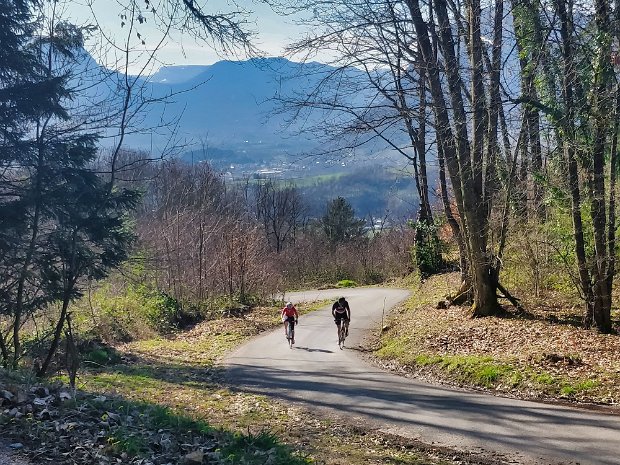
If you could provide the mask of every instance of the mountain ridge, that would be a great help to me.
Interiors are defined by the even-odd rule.
[[[274,57],[239,61],[224,60],[210,65],[166,66],[143,81],[155,98],[168,100],[162,113],[154,112],[145,115],[144,123],[154,127],[162,117],[167,120],[179,120],[179,136],[194,143],[205,143],[226,150],[245,150],[247,144],[259,145],[261,153],[271,149],[278,153],[285,151],[296,154],[309,151],[316,147],[314,140],[303,133],[304,125],[313,125],[321,116],[310,116],[302,122],[295,121],[281,104],[281,98],[294,98],[294,92],[318,85],[317,78],[332,70],[328,66],[317,63],[296,63],[280,57]],[[153,146],[152,137],[145,138],[133,137],[129,141],[138,147]]]

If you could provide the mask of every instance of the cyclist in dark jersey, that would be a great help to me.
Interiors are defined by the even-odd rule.
[[[345,321],[350,322],[350,309],[349,305],[347,301],[344,297],[340,297],[332,306],[332,315],[337,326],[337,334],[340,335],[340,329],[342,320],[347,320]],[[346,335],[348,336],[348,329],[347,327]]]

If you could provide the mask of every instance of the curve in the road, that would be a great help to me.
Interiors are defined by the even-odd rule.
[[[514,463],[571,463],[612,465],[620,463],[620,418],[613,415],[588,412],[559,406],[497,397],[426,384],[386,372],[363,361],[355,351],[367,331],[379,331],[383,312],[395,307],[407,297],[408,291],[373,288],[344,291],[353,312],[346,350],[339,350],[335,326],[328,307],[301,317],[296,333],[296,348],[289,350],[282,329],[263,335],[236,350],[225,360],[229,381],[247,392],[267,394],[281,399],[305,403],[308,407],[334,410],[387,431],[426,442],[469,451],[501,453]],[[334,298],[342,294],[342,290],[290,294],[287,298],[294,301]]]

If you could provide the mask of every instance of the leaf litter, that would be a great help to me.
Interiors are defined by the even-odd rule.
[[[547,295],[537,299],[523,299],[527,314],[511,313],[512,309],[506,306],[506,315],[497,317],[471,318],[467,307],[438,305],[449,291],[458,288],[459,276],[457,272],[434,277],[420,284],[414,294],[397,314],[398,325],[393,324],[383,334],[368,341],[368,346],[375,350],[371,357],[374,362],[390,370],[435,382],[485,390],[497,394],[526,399],[567,402],[586,407],[605,406],[616,411],[620,400],[620,338],[617,331],[612,334],[600,334],[594,329],[585,329],[579,326],[581,309],[572,302],[564,302],[556,295]],[[464,376],[450,361],[459,359],[495,364],[511,376],[509,381],[500,376],[488,387]],[[385,349],[397,339],[399,346],[397,351]]]
[[[117,347],[124,363],[79,373],[79,389],[75,395],[59,382],[50,386],[36,385],[28,388],[28,383],[0,383],[0,391],[11,393],[1,399],[0,422],[3,435],[15,443],[21,442],[32,463],[165,465],[170,464],[260,464],[287,465],[306,463],[326,465],[359,465],[393,463],[427,465],[502,463],[502,458],[472,452],[451,450],[426,444],[357,425],[344,419],[306,410],[299,405],[283,404],[261,396],[237,392],[225,384],[217,362],[224,353],[248,338],[280,324],[273,308],[265,308],[239,318],[224,318],[199,324],[191,330],[168,339],[134,342]],[[223,453],[241,441],[243,453],[235,455]]]

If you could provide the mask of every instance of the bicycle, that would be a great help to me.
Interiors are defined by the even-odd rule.
[[[349,320],[345,319],[342,319],[340,326],[340,328],[338,334],[339,341],[338,342],[340,350],[344,347],[344,343],[348,333]]]
[[[295,324],[294,320],[287,320],[286,323],[286,338],[290,349],[292,349],[292,347],[294,343],[294,332],[295,334],[294,328]]]

